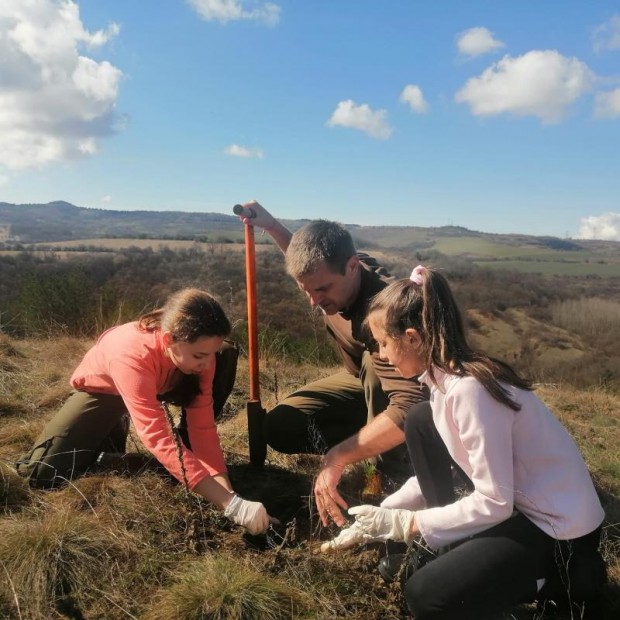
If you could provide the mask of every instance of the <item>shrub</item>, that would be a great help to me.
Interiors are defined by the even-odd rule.
[[[605,339],[611,334],[620,332],[620,304],[611,300],[584,297],[577,299],[566,300],[552,304],[551,315],[554,323],[568,330],[588,338]]]

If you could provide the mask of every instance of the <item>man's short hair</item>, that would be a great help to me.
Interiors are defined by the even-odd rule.
[[[340,223],[320,219],[310,221],[293,234],[285,256],[285,264],[287,272],[296,279],[305,276],[314,272],[319,268],[321,263],[325,263],[332,273],[344,274],[346,265],[350,257],[356,254],[355,246],[351,235]]]

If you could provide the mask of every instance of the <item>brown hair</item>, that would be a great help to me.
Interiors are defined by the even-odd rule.
[[[220,304],[214,297],[204,291],[193,288],[185,288],[170,296],[163,307],[141,316],[138,321],[140,329],[150,332],[159,329],[170,332],[173,341],[191,343],[204,336],[228,336],[231,331],[231,324]]]
[[[533,390],[531,382],[520,376],[506,363],[473,350],[467,342],[462,316],[446,278],[436,270],[429,268],[422,268],[422,284],[417,284],[408,278],[393,282],[375,296],[370,303],[366,317],[378,311],[383,313],[383,327],[389,336],[397,339],[409,328],[414,328],[421,337],[421,356],[431,379],[434,382],[433,367],[458,376],[472,376],[480,382],[495,400],[516,411],[520,410],[520,405],[514,401],[502,383],[526,390]]]
[[[293,234],[285,254],[285,264],[287,272],[296,279],[315,272],[322,263],[326,264],[332,273],[344,274],[347,262],[351,256],[355,255],[356,251],[352,237],[345,227],[336,222],[319,219],[307,223]]]

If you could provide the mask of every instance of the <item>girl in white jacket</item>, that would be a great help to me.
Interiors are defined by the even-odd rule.
[[[431,549],[431,560],[405,572],[404,594],[409,608],[417,620],[434,619],[484,620],[522,603],[553,597],[564,605],[577,606],[578,617],[595,617],[606,570],[598,550],[604,513],[583,459],[570,435],[533,392],[531,384],[504,363],[472,350],[465,337],[461,315],[446,279],[439,272],[418,265],[409,279],[397,280],[374,297],[368,309],[367,322],[383,357],[407,377],[416,376],[431,389],[430,403],[415,404],[406,419],[405,436],[416,475],[379,507],[359,506],[349,509],[356,522],[323,547],[327,549],[344,548],[362,542],[392,540],[408,542],[419,541]],[[457,498],[453,482],[460,475],[468,491]],[[384,558],[382,574],[390,573],[390,556]]]

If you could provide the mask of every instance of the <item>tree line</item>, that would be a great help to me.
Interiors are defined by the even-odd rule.
[[[187,286],[203,288],[218,297],[234,324],[233,337],[244,347],[247,341],[246,326],[245,266],[243,253],[227,251],[226,245],[203,246],[174,250],[164,247],[157,250],[135,248],[104,254],[77,254],[62,258],[53,253],[24,252],[0,256],[0,331],[16,337],[63,336],[93,337],[110,326],[137,318],[140,314],[160,305],[171,292]],[[396,277],[407,276],[415,262],[442,268],[452,284],[463,310],[474,309],[490,315],[501,316],[510,308],[522,308],[531,318],[561,327],[585,339],[589,347],[587,367],[592,380],[617,381],[620,357],[609,336],[616,329],[620,306],[618,298],[620,279],[554,277],[485,269],[462,259],[450,258],[428,249],[412,253],[393,253],[384,264]],[[285,272],[280,252],[274,248],[258,253],[256,266],[259,310],[259,325],[262,348],[271,355],[285,356],[292,361],[310,361],[320,365],[336,363],[337,357],[323,327],[320,315],[312,310],[292,279]],[[536,369],[536,362],[524,351],[522,358],[514,361],[526,371],[546,377],[566,377],[567,367]],[[576,314],[569,302],[579,305],[580,321],[568,319]],[[576,375],[581,369],[576,367],[569,371]],[[475,333],[476,325],[472,320],[470,327]]]

